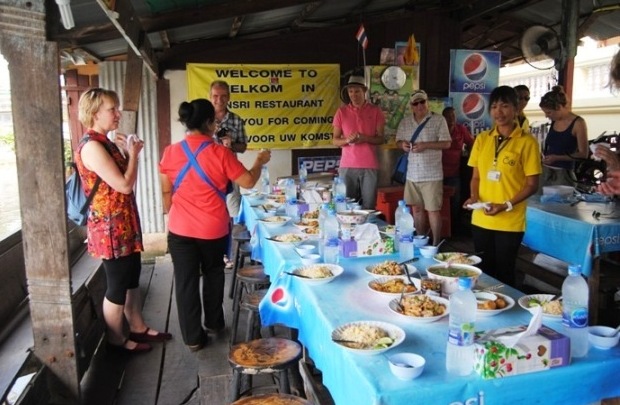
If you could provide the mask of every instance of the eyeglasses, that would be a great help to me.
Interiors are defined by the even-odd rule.
[[[411,105],[413,107],[415,107],[421,104],[424,105],[426,102],[426,100],[420,100],[422,101],[412,102]]]
[[[528,96],[524,96],[526,97],[519,97],[519,100],[528,101],[530,100],[530,97]]]

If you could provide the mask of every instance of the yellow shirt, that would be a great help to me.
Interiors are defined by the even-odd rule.
[[[468,162],[469,166],[478,168],[480,180],[479,187],[479,200],[483,202],[502,203],[514,197],[526,184],[526,177],[542,173],[539,145],[534,137],[517,126],[507,139],[497,148],[499,133],[496,128],[481,133],[477,136]],[[474,210],[472,217],[472,224],[486,229],[504,231],[521,232],[525,230],[525,223],[526,201],[514,205],[513,211],[508,212],[504,211],[493,216],[485,215],[482,210]],[[488,174],[493,171],[500,172],[498,181],[490,180]],[[497,149],[499,149],[496,166],[494,166],[494,157]]]

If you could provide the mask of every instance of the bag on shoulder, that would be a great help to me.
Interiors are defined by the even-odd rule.
[[[65,185],[65,192],[67,204],[67,212],[68,218],[76,224],[80,226],[86,225],[92,199],[97,190],[101,179],[98,177],[96,182],[89,196],[87,196],[83,188],[81,180],[76,165],[72,162],[73,171]]]
[[[406,182],[407,175],[408,157],[408,153],[403,153],[397,160],[396,164],[393,171],[391,178],[392,181],[399,184],[405,184]]]

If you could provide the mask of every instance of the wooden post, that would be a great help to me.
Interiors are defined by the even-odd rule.
[[[127,64],[125,74],[125,80],[124,84],[122,105],[123,111],[123,116],[120,123],[119,132],[126,134],[136,133],[137,127],[138,111],[141,92],[142,76],[143,62],[141,58],[137,56],[131,47],[128,47],[127,54]]]
[[[75,403],[80,394],[71,298],[71,286],[64,190],[63,144],[62,140],[59,56],[57,43],[45,41],[45,0],[0,0],[0,50],[8,62],[11,86],[11,94],[22,222],[22,232],[26,272],[35,346],[34,353],[52,372],[62,384],[49,384],[54,403]]]

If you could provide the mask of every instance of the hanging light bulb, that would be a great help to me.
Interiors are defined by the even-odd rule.
[[[70,0],[56,0],[57,5],[58,4],[61,16],[61,20],[63,24],[64,28],[68,30],[74,27],[75,25],[70,4]]]

